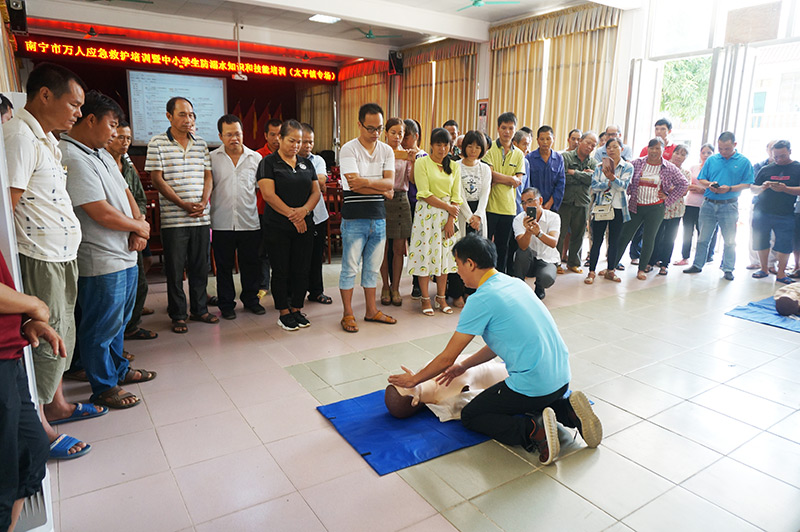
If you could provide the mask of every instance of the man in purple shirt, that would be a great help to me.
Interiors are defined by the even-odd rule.
[[[546,125],[538,128],[537,135],[538,150],[533,151],[526,156],[530,168],[529,185],[539,190],[542,197],[542,205],[544,209],[557,212],[562,202],[565,186],[565,169],[562,155],[551,149],[554,139],[554,133],[552,127]]]

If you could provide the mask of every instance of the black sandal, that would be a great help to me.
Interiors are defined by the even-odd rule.
[[[212,314],[208,312],[202,315],[190,315],[189,319],[192,321],[197,321],[210,324],[215,324],[219,322],[219,318]]]
[[[309,301],[329,305],[327,304],[332,304],[332,298],[331,298],[323,293],[313,297],[309,294],[308,299]]]

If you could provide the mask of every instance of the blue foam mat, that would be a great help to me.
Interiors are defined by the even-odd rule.
[[[725,314],[727,315],[789,330],[796,332],[800,332],[800,320],[795,317],[790,317],[782,316],[775,310],[775,302],[773,297],[769,297],[759,301],[748,303],[747,305],[737,307]]]
[[[396,419],[389,414],[384,404],[384,389],[366,395],[322,406],[316,408],[333,424],[336,429],[379,475],[384,475],[431,459],[448,453],[486,441],[488,437],[463,427],[460,421],[455,420],[442,423],[429,409],[423,408],[415,415],[406,419]]]

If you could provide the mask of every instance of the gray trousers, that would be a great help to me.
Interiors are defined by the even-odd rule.
[[[536,257],[535,251],[530,247],[525,250],[517,249],[514,259],[514,276],[523,280],[527,277],[534,277],[536,280],[536,285],[544,289],[551,287],[554,283],[557,275],[557,268],[556,264],[546,262]]]

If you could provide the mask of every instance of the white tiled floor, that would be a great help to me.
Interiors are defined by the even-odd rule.
[[[459,315],[425,318],[407,297],[403,307],[386,309],[400,320],[396,326],[364,324],[361,294],[355,296],[361,333],[348,335],[339,328],[338,266],[325,266],[327,291],[336,300],[332,306],[309,304],[306,310],[313,327],[290,334],[277,328],[275,310],[258,317],[240,310],[238,320],[212,325],[191,323],[188,335],[169,333],[163,284],[152,283],[148,305],[158,310],[143,325],[159,332],[159,340],[130,342],[125,346],[138,357],[134,366],[159,371],[157,380],[130,388],[143,398],[143,406],[64,426],[63,431],[92,443],[93,451],[79,460],[50,464],[57,530],[65,532],[134,531],[436,531],[750,530],[797,531],[800,524],[800,335],[723,315],[732,307],[770,295],[775,287],[770,279],[754,280],[742,269],[733,283],[724,282],[715,267],[689,277],[673,266],[668,276],[638,281],[629,267],[620,285],[600,280],[588,287],[579,274],[561,275],[545,299],[570,349],[574,389],[586,390],[604,424],[605,440],[597,450],[589,450],[568,431],[562,431],[562,455],[553,467],[540,467],[535,455],[488,442],[379,478],[314,408],[318,405],[384,388],[387,375],[405,365],[418,368],[445,346]],[[88,384],[66,383],[67,394],[73,400],[88,399]]]

